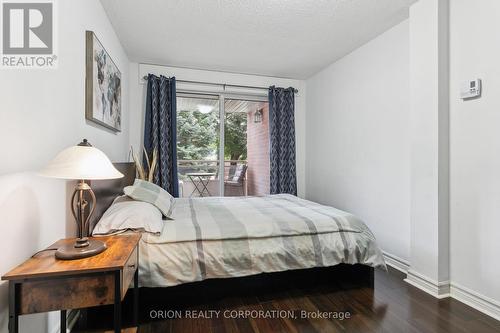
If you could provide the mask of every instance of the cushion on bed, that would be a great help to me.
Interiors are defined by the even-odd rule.
[[[128,186],[124,188],[124,193],[128,196],[135,200],[149,203],[157,207],[162,213],[166,218],[171,219],[174,198],[166,191],[157,185],[147,181],[136,179],[132,186]]]
[[[163,228],[164,223],[160,210],[152,204],[146,202],[133,200],[125,196],[117,198],[104,214],[93,230],[93,235],[102,235],[123,232],[129,230],[143,231],[155,234],[160,234]]]

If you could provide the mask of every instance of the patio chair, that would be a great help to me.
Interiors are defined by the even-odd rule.
[[[230,175],[228,178],[224,180],[224,190],[225,196],[247,196],[245,183],[246,177],[246,173],[248,166],[245,164],[238,164],[234,170],[234,174]]]

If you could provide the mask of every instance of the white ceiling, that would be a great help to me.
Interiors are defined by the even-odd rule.
[[[406,18],[409,5],[417,0],[140,0],[101,0],[106,12],[131,60],[136,62],[253,74],[302,79],[307,78]]]

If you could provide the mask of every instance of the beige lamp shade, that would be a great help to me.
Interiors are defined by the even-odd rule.
[[[106,155],[98,149],[93,147],[85,139],[78,145],[67,148],[59,153],[39,174],[48,177],[66,179],[88,180],[111,179],[122,178],[124,175],[117,170]]]

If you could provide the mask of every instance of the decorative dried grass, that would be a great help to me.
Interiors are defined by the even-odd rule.
[[[154,175],[157,164],[157,155],[158,157],[157,149],[154,149],[153,151],[151,164],[149,170],[148,182],[153,182],[154,180]]]
[[[143,164],[143,160],[139,157],[140,155],[134,152],[133,147],[131,147],[131,154],[136,167],[137,178],[147,181],[152,182],[154,181],[154,173],[156,168],[157,162],[157,149],[154,149],[152,153],[152,158],[147,154],[147,150],[143,147],[142,149],[145,162],[146,160],[146,169]]]

